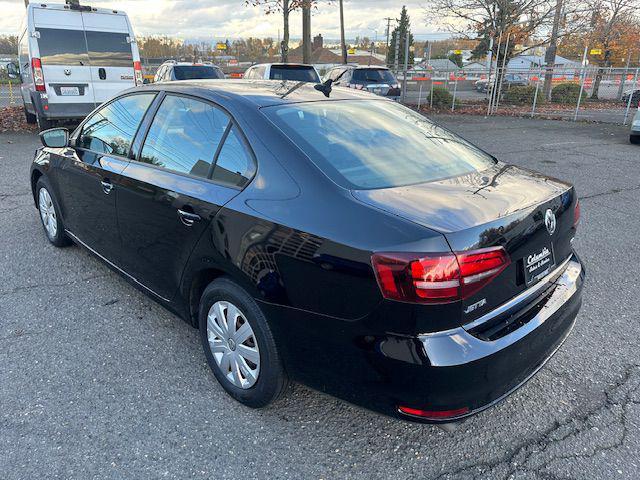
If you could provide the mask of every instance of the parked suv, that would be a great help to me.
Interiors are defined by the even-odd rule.
[[[283,80],[300,81],[314,83],[320,83],[320,77],[316,70],[312,65],[292,63],[285,64],[279,63],[272,63],[270,64],[257,64],[250,67],[244,73],[243,78],[248,79],[262,79]]]
[[[325,81],[329,79],[333,80],[333,85],[342,86],[363,90],[379,95],[389,97],[396,99],[400,97],[401,93],[401,88],[394,74],[387,67],[373,66],[363,66],[343,65],[332,69],[328,71],[324,78]]]
[[[154,82],[183,80],[202,79],[224,79],[225,75],[220,67],[209,64],[182,62],[178,62],[173,59],[162,64],[158,69],[154,78]]]
[[[130,22],[125,12],[111,9],[103,9],[67,2],[68,5],[33,3],[27,5],[26,16],[20,29],[18,50],[21,90],[27,123],[37,122],[41,130],[50,128],[54,120],[81,119],[105,101],[126,89],[143,83],[143,79],[138,49]]]

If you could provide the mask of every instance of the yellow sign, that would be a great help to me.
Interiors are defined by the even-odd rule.
[[[227,48],[227,47],[226,43],[222,42],[218,42],[216,45],[216,49],[219,50],[226,50]]]
[[[456,55],[460,55],[462,54],[462,50],[454,50],[454,54]]]
[[[591,49],[590,52],[591,55],[601,55],[603,53],[602,50],[603,49]]]
[[[351,48],[349,49],[348,50],[348,54],[353,55],[356,53],[356,49],[355,48]]]

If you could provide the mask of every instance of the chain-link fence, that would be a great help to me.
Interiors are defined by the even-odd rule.
[[[489,115],[510,115],[594,121],[627,124],[640,103],[640,68],[552,68],[539,67],[526,70],[519,70],[508,68],[490,71],[482,70],[467,72],[463,69],[446,71],[426,70],[409,70],[405,81],[402,71],[398,73],[398,78],[405,87],[403,102],[421,110]]]
[[[22,106],[22,101],[20,87],[20,79],[10,78],[5,69],[0,69],[0,108],[11,106]]]

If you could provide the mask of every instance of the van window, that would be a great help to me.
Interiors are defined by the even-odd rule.
[[[207,103],[189,98],[169,94],[163,101],[155,116],[148,133],[140,157],[140,161],[178,172],[207,178],[212,163],[219,144],[230,121],[229,117],[221,110]]]
[[[92,115],[82,128],[78,142],[78,147],[97,152],[123,156],[127,156],[132,142],[139,125],[147,109],[155,97],[155,93],[145,93],[126,96],[114,101],[102,108]]]
[[[127,40],[128,34],[108,32],[86,31],[87,44],[90,61],[92,66],[133,67],[133,59],[131,45]]]
[[[43,65],[89,65],[89,57],[87,52],[84,31],[78,30],[59,29],[49,28],[40,28],[36,29],[40,36],[38,42],[41,61]]]

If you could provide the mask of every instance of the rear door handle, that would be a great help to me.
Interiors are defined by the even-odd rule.
[[[178,209],[177,211],[181,221],[184,225],[190,227],[196,222],[201,220],[201,217],[199,215],[192,212],[181,209]]]
[[[102,187],[103,191],[105,194],[109,194],[113,188],[113,185],[109,179],[103,179],[101,182]]]

